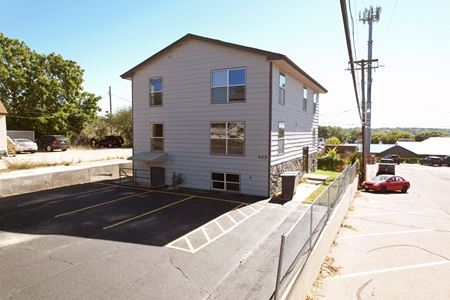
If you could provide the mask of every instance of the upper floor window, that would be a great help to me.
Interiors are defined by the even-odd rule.
[[[278,154],[280,155],[284,154],[285,138],[285,123],[281,122],[279,122],[278,125]]]
[[[162,77],[157,77],[159,78],[154,78],[150,79],[149,88],[149,105],[152,106],[162,106],[163,102],[163,81]]]
[[[151,124],[151,151],[160,152],[164,151],[164,139],[163,124],[159,123],[155,123]]]
[[[307,111],[307,103],[308,95],[308,91],[306,87],[304,87],[303,90],[303,111]]]
[[[314,93],[313,106],[313,111],[315,114],[317,110],[317,106],[319,101],[319,95],[317,92],[315,95]]]
[[[211,154],[234,155],[244,155],[245,137],[245,122],[215,122],[210,124],[210,150]]]
[[[230,69],[211,71],[211,102],[214,104],[220,103],[237,102],[241,102],[246,100],[246,68],[237,68],[235,69]]]
[[[283,105],[285,104],[285,100],[286,86],[286,78],[284,74],[282,73],[280,73],[279,76],[279,103]]]

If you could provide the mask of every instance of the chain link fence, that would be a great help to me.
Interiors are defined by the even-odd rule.
[[[281,241],[276,283],[276,287],[273,298],[276,299],[283,293],[294,275],[300,270],[301,271],[307,260],[319,236],[326,224],[328,219],[349,185],[353,182],[358,173],[358,161],[349,166],[320,194],[291,228],[287,233],[281,236]]]

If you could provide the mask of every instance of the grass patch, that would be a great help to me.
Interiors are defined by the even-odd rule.
[[[329,185],[334,181],[337,176],[341,174],[341,172],[330,171],[324,170],[318,170],[309,174],[325,175],[329,177],[312,193],[303,201],[303,203],[308,204],[312,203],[326,188]]]
[[[20,170],[37,168],[44,167],[50,167],[59,165],[64,164],[65,166],[65,163],[58,163],[40,162],[20,161],[16,161],[18,162],[6,162],[7,170],[9,171]]]

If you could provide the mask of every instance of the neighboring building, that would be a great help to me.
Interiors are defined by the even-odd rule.
[[[378,157],[383,157],[389,154],[394,154],[398,155],[403,158],[422,158],[426,156],[443,156],[450,155],[450,137],[431,137],[421,142],[405,141],[399,141],[395,144],[371,144],[371,154],[374,154]]]
[[[7,154],[7,138],[6,125],[6,121],[7,111],[1,101],[0,104],[0,157]]]
[[[431,137],[421,142],[398,142],[397,145],[415,154],[419,157],[423,157],[432,155],[433,156],[439,156],[444,157],[442,156],[450,155],[450,137]]]
[[[151,170],[151,185],[172,184],[173,174],[182,174],[183,180],[181,186],[200,189],[230,191],[264,196],[268,196],[278,191],[280,186],[280,174],[286,170],[302,170],[313,165],[317,151],[318,135],[318,94],[328,91],[283,54],[266,51],[194,35],[188,34],[120,76],[132,81],[133,127],[134,140],[133,157],[135,169]]]

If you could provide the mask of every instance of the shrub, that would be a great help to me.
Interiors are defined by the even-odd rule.
[[[318,168],[323,170],[338,171],[342,171],[345,163],[344,161],[337,152],[335,148],[329,150],[326,154],[318,158]]]

